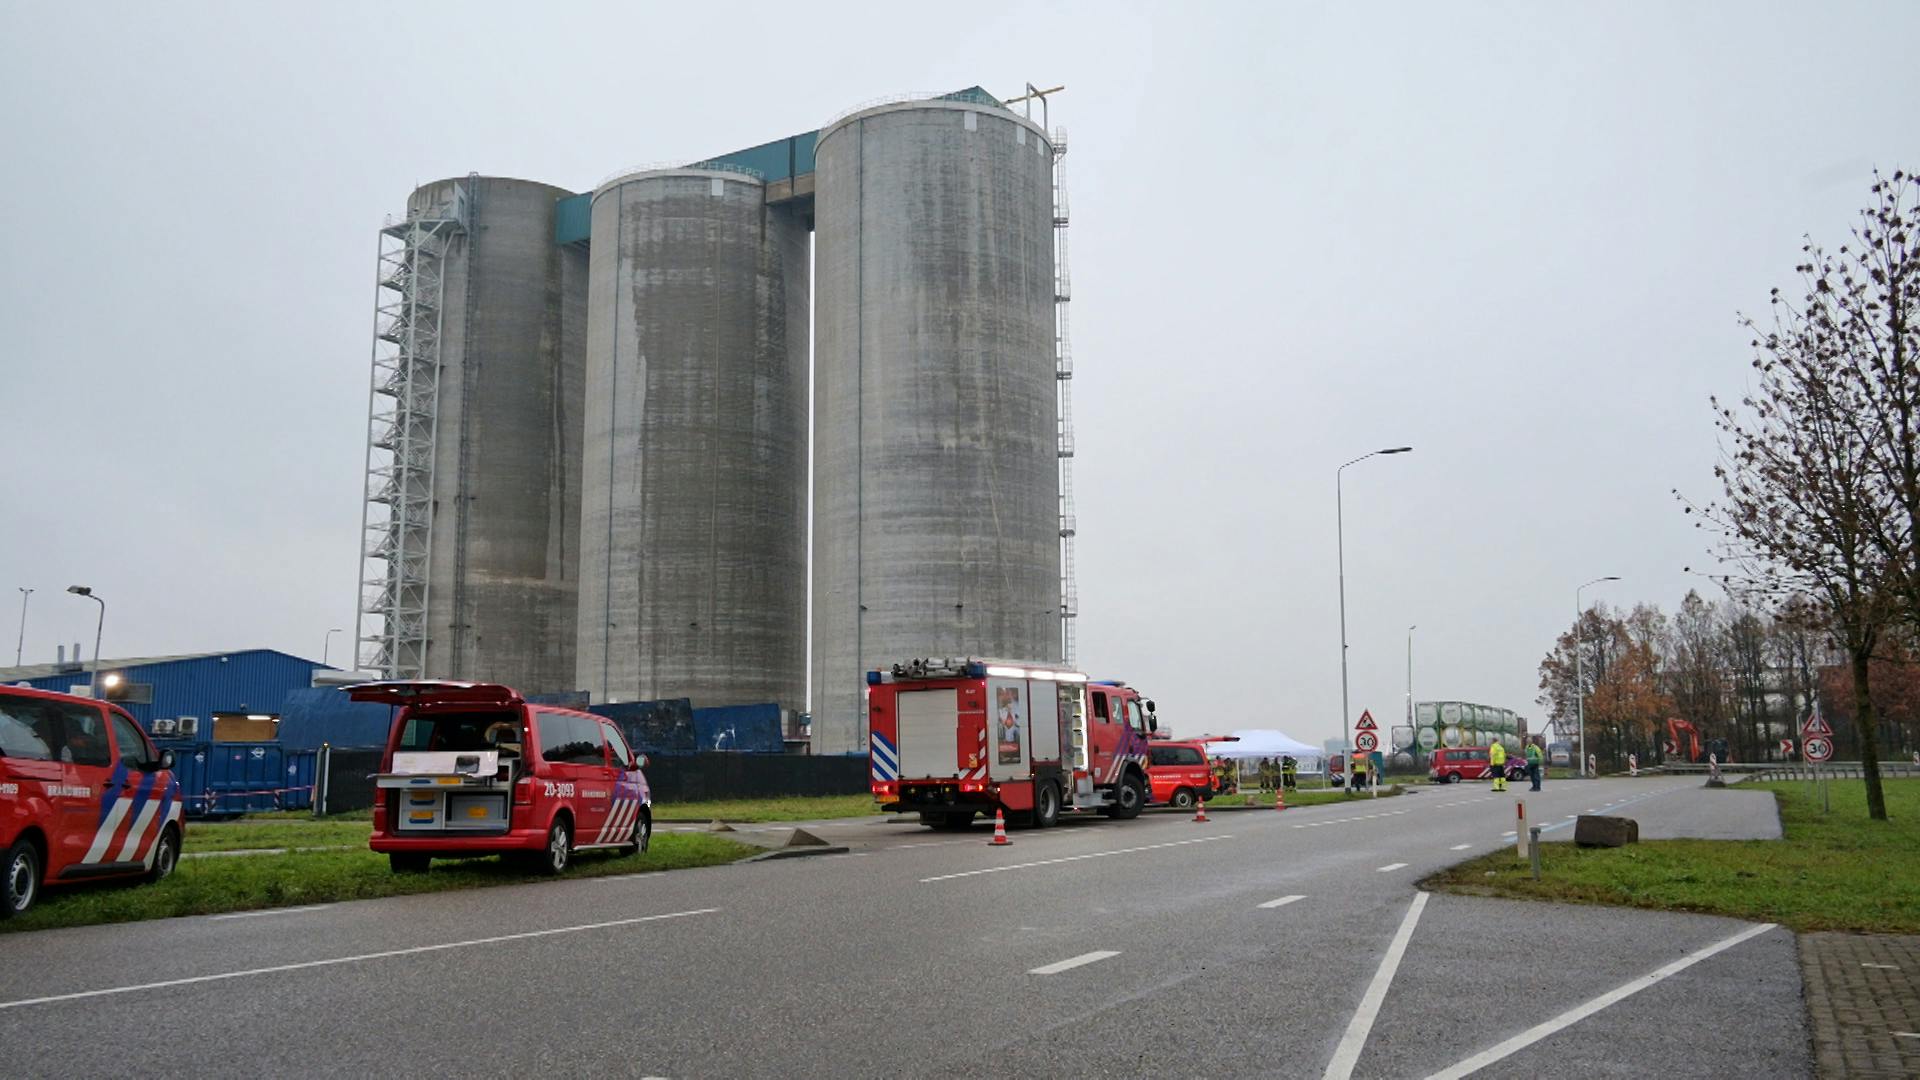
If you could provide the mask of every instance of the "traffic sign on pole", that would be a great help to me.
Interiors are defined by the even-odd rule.
[[[1802,738],[1823,737],[1830,737],[1834,734],[1832,728],[1816,710],[1810,714],[1802,726]]]
[[[1782,755],[1790,757],[1793,752],[1794,746],[1794,741],[1789,738],[1780,740],[1780,748]]]
[[[1803,747],[1803,754],[1806,760],[1813,762],[1825,762],[1831,758],[1833,751],[1833,747],[1829,738],[1816,736],[1804,740]]]
[[[1355,730],[1364,732],[1377,730],[1377,725],[1368,710],[1363,710],[1362,715],[1355,727]],[[1366,749],[1373,749],[1370,746]]]
[[[1362,751],[1371,753],[1378,748],[1378,738],[1375,731],[1361,731],[1356,734],[1355,743],[1356,748]]]

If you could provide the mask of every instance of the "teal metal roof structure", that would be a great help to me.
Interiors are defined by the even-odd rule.
[[[792,181],[813,174],[815,166],[815,152],[819,131],[814,130],[690,163],[689,168],[721,167],[751,172],[764,182]],[[558,200],[555,219],[555,244],[586,247],[590,237],[592,192]],[[968,102],[1004,109],[1005,105],[978,85],[936,97],[932,100]]]

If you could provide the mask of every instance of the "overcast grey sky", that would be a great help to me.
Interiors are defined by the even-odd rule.
[[[1271,724],[1314,742],[1339,730],[1334,467],[1370,449],[1410,442],[1417,452],[1347,470],[1346,519],[1352,706],[1397,719],[1404,711],[1406,626],[1415,623],[1415,695],[1507,706],[1536,719],[1537,662],[1573,614],[1575,585],[1605,573],[1625,576],[1589,598],[1677,604],[1703,548],[1667,492],[1709,495],[1715,447],[1706,395],[1740,391],[1749,356],[1735,310],[1763,310],[1768,287],[1787,283],[1803,231],[1837,242],[1865,198],[1870,168],[1915,167],[1919,4],[898,5],[755,5],[31,4],[0,0],[0,385],[5,387],[9,465],[0,476],[0,624],[11,647],[21,586],[30,587],[27,662],[93,635],[95,606],[62,590],[86,582],[107,599],[106,656],[266,646],[317,659],[328,627],[353,627],[376,230],[417,182],[478,170],[586,189],[628,164],[705,156],[814,128],[849,106],[898,92],[1066,83],[1051,118],[1070,132],[1082,662],[1146,688],[1181,733]]]

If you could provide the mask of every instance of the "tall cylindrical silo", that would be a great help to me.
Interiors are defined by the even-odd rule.
[[[796,213],[767,203],[762,182],[742,173],[695,168],[632,173],[598,188],[592,206],[578,681],[598,701],[690,698],[696,707],[771,702],[802,708],[805,672],[808,234]]]
[[[555,245],[555,202],[574,193],[550,185],[508,178],[462,177],[422,186],[409,199],[409,214],[441,212],[463,193],[467,226],[454,238],[446,260],[434,446],[434,502],[427,598],[426,677],[501,682],[528,693],[573,689],[582,421],[580,406],[585,350],[587,272],[585,253]]]
[[[1051,148],[1042,128],[1001,108],[953,100],[884,105],[852,114],[821,131],[816,148],[815,445],[811,684],[814,750],[825,753],[865,750],[864,671],[915,656],[974,655],[1045,661],[1060,656],[1060,560]]]

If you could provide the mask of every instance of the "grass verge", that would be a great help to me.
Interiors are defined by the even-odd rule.
[[[183,860],[174,874],[157,885],[106,883],[48,890],[30,913],[0,923],[0,933],[211,914],[513,884],[542,879],[498,858],[439,862],[425,875],[398,875],[390,872],[386,857],[363,849],[349,851],[295,852],[279,855]],[[588,877],[681,869],[729,863],[760,849],[715,836],[656,833],[646,855],[583,852],[565,877]]]
[[[1832,813],[1824,813],[1809,783],[1741,784],[1774,793],[1780,809],[1784,838],[1776,841],[1665,840],[1645,842],[1615,849],[1582,849],[1566,843],[1543,844],[1543,877],[1537,883],[1511,847],[1435,874],[1421,883],[1427,889],[1464,894],[1707,913],[1777,923],[1801,932],[1825,930],[1920,934],[1920,782],[1893,781],[1885,785],[1890,821],[1874,823],[1866,815],[1863,781],[1830,781]]]

